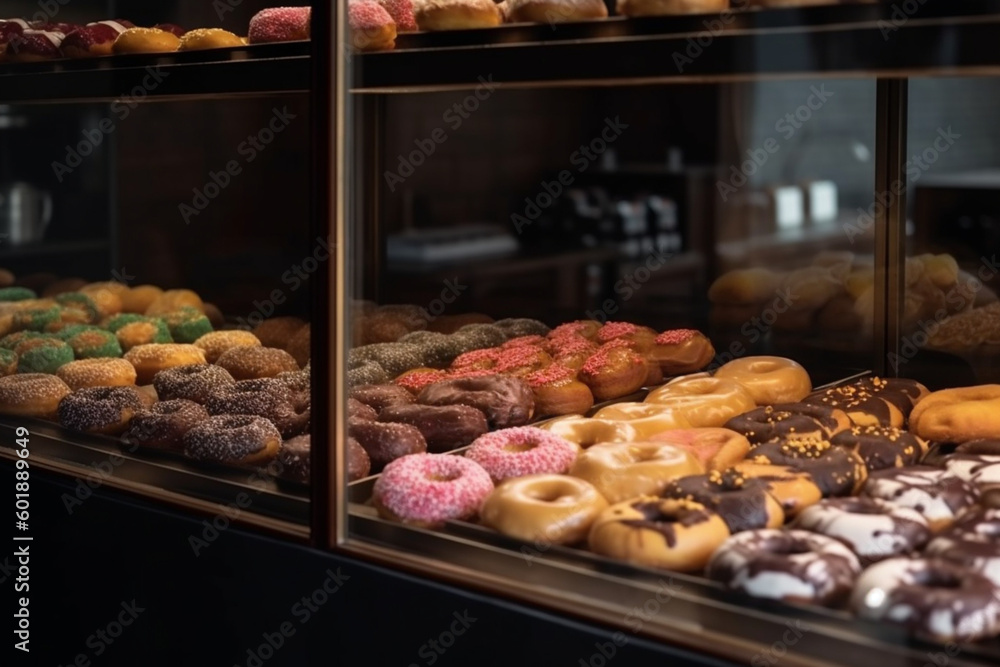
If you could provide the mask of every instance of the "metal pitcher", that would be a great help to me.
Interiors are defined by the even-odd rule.
[[[52,197],[49,193],[24,182],[14,182],[0,185],[0,242],[16,246],[41,241],[52,216]]]

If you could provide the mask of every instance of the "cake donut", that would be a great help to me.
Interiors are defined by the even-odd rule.
[[[284,478],[303,484],[309,484],[311,475],[311,434],[303,434],[287,440],[282,443],[277,455],[277,463],[280,467],[280,475]],[[350,443],[347,449],[350,450]]]
[[[785,520],[785,514],[780,504],[763,481],[747,477],[734,468],[726,471],[715,470],[705,475],[689,475],[669,482],[659,495],[664,498],[682,499],[697,502],[718,513],[726,523],[731,533],[762,528],[780,528]]]
[[[150,384],[157,373],[166,369],[193,364],[204,364],[206,361],[202,350],[190,344],[147,344],[134,347],[124,354],[124,358],[134,366],[136,371],[138,384]]]
[[[378,413],[377,420],[381,422],[387,422],[409,424],[416,427],[424,437],[427,444],[427,450],[432,453],[440,453],[466,446],[489,431],[489,426],[485,415],[478,409],[463,405],[432,406],[413,404],[399,404],[385,407]]]
[[[530,386],[522,379],[504,376],[491,376],[454,379],[436,383],[425,388],[417,397],[417,402],[426,405],[467,405],[479,409],[486,415],[491,427],[497,429],[523,425],[530,421],[534,413],[534,397]]]
[[[168,31],[156,28],[147,28],[133,27],[125,30],[118,35],[112,45],[112,52],[116,54],[155,53],[173,52],[177,51],[180,44],[180,37]]]
[[[19,345],[14,349],[18,356],[18,374],[24,374],[39,373],[54,374],[64,365],[74,361],[73,349],[65,342],[52,338],[29,339]]]
[[[364,448],[370,459],[371,471],[375,473],[379,472],[392,461],[407,455],[427,452],[427,444],[419,429],[409,424],[362,421],[349,421],[348,426],[348,435],[353,438]]]
[[[156,390],[160,400],[184,399],[203,404],[213,394],[235,384],[235,380],[230,373],[221,367],[209,364],[190,364],[166,369],[156,373],[153,379],[153,385]]]
[[[490,476],[494,483],[499,483],[507,479],[540,473],[565,474],[575,460],[579,450],[578,446],[547,431],[528,426],[503,429],[478,437],[464,455],[479,464]]]
[[[358,442],[355,438],[348,437],[346,451],[347,461],[347,474],[348,482],[352,482],[368,476],[371,470],[371,461],[366,451]]]
[[[859,561],[849,548],[836,539],[803,530],[758,529],[735,534],[719,547],[706,567],[706,575],[730,589],[755,597],[774,599],[790,603],[800,603],[824,606],[837,606],[849,598],[861,569]]]
[[[650,441],[667,443],[691,452],[706,470],[723,470],[743,460],[750,451],[751,446],[746,437],[727,428],[702,427],[704,428],[676,429],[666,431],[651,437]]]
[[[579,370],[578,379],[589,387],[596,401],[602,401],[622,397],[637,391],[644,385],[647,375],[646,363],[643,357],[630,348],[623,340],[618,346],[613,342],[603,345],[586,360]]]
[[[943,559],[954,563],[969,571],[975,572],[989,578],[995,585],[1000,586],[1000,508],[970,508],[947,530],[933,539],[927,546],[924,552],[926,556]]]
[[[371,407],[353,398],[347,398],[347,414],[349,420],[370,421],[376,421],[378,418],[378,412]]]
[[[110,386],[126,386],[135,384],[136,376],[135,368],[127,360],[114,358],[96,358],[73,361],[62,366],[55,373],[61,379],[73,390],[87,387]]]
[[[17,373],[18,359],[16,352],[4,348],[0,348],[0,376],[7,376]]]
[[[265,464],[277,455],[281,442],[281,435],[272,423],[265,418],[253,415],[216,415],[190,429],[183,437],[184,454],[197,460],[250,465]]]
[[[629,423],[624,421],[589,418],[573,415],[550,420],[539,425],[539,427],[580,446],[586,448],[599,443],[629,442],[638,439],[638,434]]]
[[[773,465],[787,466],[807,472],[822,492],[824,497],[852,495],[859,490],[867,478],[867,469],[863,460],[856,452],[844,448],[832,446],[828,440],[807,438],[800,440],[775,440],[755,446],[747,457],[751,462]]]
[[[657,332],[649,327],[641,326],[626,322],[608,322],[599,328],[595,335],[595,340],[600,346],[613,341],[624,341],[628,347],[643,355],[648,354],[653,347]]]
[[[406,372],[393,380],[392,384],[405,388],[414,395],[418,394],[425,387],[449,378],[448,373],[444,370],[432,368],[417,368]]]
[[[579,371],[590,357],[598,350],[597,345],[586,339],[574,337],[572,338],[560,338],[551,341],[550,347],[552,351],[553,363]]]
[[[263,417],[272,422],[284,438],[290,438],[300,434],[307,428],[310,420],[310,410],[308,405],[301,403],[285,384],[275,378],[260,378],[252,380],[244,380],[223,386],[213,391],[204,401],[204,405],[211,415],[246,414]]]
[[[284,316],[266,319],[250,332],[257,338],[264,347],[273,347],[280,348],[287,344],[295,334],[305,326],[307,322],[298,317]]]
[[[611,506],[599,515],[592,526],[588,538],[589,548],[596,553],[639,565],[685,572],[696,572],[702,570],[714,552],[730,535],[727,525],[719,515],[699,504],[691,501],[658,498],[650,496],[641,496]]]
[[[691,329],[676,329],[659,333],[654,340],[654,344],[649,352],[650,358],[659,365],[664,375],[669,376],[687,374],[702,370],[711,362],[715,355],[715,351],[710,341],[701,332]]]
[[[813,437],[821,439],[828,438],[848,428],[851,424],[845,412],[838,409],[804,403],[768,405],[753,409],[731,419],[725,423],[725,427],[742,434],[752,443],[757,444],[789,437]]]
[[[410,404],[415,402],[416,398],[408,391],[400,387],[390,384],[375,384],[371,385],[361,385],[352,388],[349,393],[350,397],[374,409],[377,413],[389,406]]]
[[[744,387],[735,381],[705,376],[690,376],[676,379],[650,392],[644,402],[678,409],[693,427],[720,427],[739,415],[755,409],[756,405],[752,396]]]
[[[924,439],[947,442],[959,442],[996,437],[1000,430],[1000,385],[981,385],[969,387],[952,388],[930,393],[915,406],[910,416],[910,430]]]
[[[803,510],[795,520],[794,527],[822,534],[839,540],[851,548],[864,566],[889,558],[914,554],[930,539],[931,531],[927,520],[917,511],[909,508],[897,506],[887,501],[864,496],[857,497],[825,499]]]
[[[542,545],[573,544],[585,540],[594,521],[608,506],[607,502],[592,485],[580,479],[563,475],[549,474],[535,474],[504,481],[485,500],[480,511],[481,523],[507,536]]]
[[[414,15],[419,30],[432,31],[493,27],[501,23],[501,15],[497,5],[491,0],[416,0],[414,4]]]
[[[833,445],[847,448],[858,452],[869,471],[917,464],[927,451],[927,443],[922,439],[908,432],[892,426],[878,425],[854,426],[835,435],[830,441]]]
[[[534,393],[536,415],[542,416],[577,414],[583,414],[594,406],[594,397],[590,389],[576,378],[576,372],[565,366],[553,363],[547,367],[529,374],[524,378]]]
[[[716,371],[715,377],[735,380],[747,388],[758,405],[799,402],[812,391],[812,383],[808,374],[801,365],[787,358],[770,356],[750,356],[727,362]]]
[[[7,376],[0,378],[0,414],[22,417],[35,417],[45,419],[52,419],[56,417],[59,404],[72,391],[63,380],[53,375],[37,373],[27,373]]]
[[[147,409],[136,411],[121,439],[125,442],[148,448],[178,450],[183,450],[183,436],[195,426],[208,420],[210,416],[203,406],[190,400],[174,399],[157,402]]]
[[[611,503],[617,503],[642,495],[655,496],[660,494],[671,481],[681,477],[703,473],[704,469],[693,455],[686,450],[666,443],[650,442],[631,442],[627,443],[608,443],[593,445],[579,454],[569,469],[569,475],[585,480],[594,485],[602,496]]]
[[[289,41],[306,40],[310,39],[311,7],[280,7],[264,9],[253,16],[249,22],[248,40],[250,44]]]
[[[955,518],[977,501],[978,495],[975,486],[938,468],[920,465],[900,468],[891,468],[872,472],[862,490],[863,495],[888,501],[899,506],[915,509],[927,519],[933,531],[937,532],[952,524]]]
[[[859,577],[850,601],[851,608],[860,617],[904,626],[913,634],[938,642],[969,642],[1000,635],[1000,589],[985,577],[948,561],[937,559],[892,558],[871,566]]]
[[[188,31],[181,36],[178,51],[187,51],[246,46],[242,38],[228,31],[218,28],[205,28]]]
[[[372,502],[381,516],[390,520],[412,525],[431,527],[440,525],[449,520],[464,520],[474,518],[485,500],[495,488],[489,474],[473,461],[464,457],[445,454],[412,454],[389,463],[374,484]]]
[[[66,396],[59,404],[57,414],[59,423],[68,428],[82,432],[113,435],[122,433],[128,426],[134,414],[145,408],[147,403],[135,386],[120,386],[118,387],[91,387],[79,389]]]
[[[233,348],[240,347],[261,347],[261,342],[256,336],[249,332],[238,330],[208,332],[193,341],[194,345],[204,351],[206,359],[209,363],[215,363],[224,353]]]
[[[299,371],[300,367],[293,357],[285,350],[252,346],[237,346],[227,350],[218,357],[215,363],[226,370],[237,380],[243,380],[273,377],[284,372]]]

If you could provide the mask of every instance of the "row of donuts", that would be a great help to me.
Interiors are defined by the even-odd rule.
[[[604,0],[481,0],[349,0],[349,22],[353,47],[363,51],[391,50],[399,33],[418,31],[437,31],[496,27],[503,23],[554,23],[599,20],[609,17],[609,12]],[[838,4],[838,0],[755,0],[730,7],[730,0],[616,0],[615,12],[620,16],[635,17],[720,13],[756,7],[780,7],[831,4]],[[855,0],[861,3],[872,0]]]
[[[996,609],[1000,593],[982,574],[998,579],[997,510],[975,508],[976,487],[942,469],[892,468],[920,458],[926,442],[889,424],[922,400],[927,391],[915,383],[894,384],[870,379],[869,387],[881,387],[879,400],[898,409],[861,412],[854,400],[847,401],[859,423],[843,430],[850,421],[840,409],[821,406],[832,399],[827,391],[811,396],[819,410],[801,410],[818,418],[807,434],[785,424],[785,433],[793,442],[851,433],[866,457],[850,484],[817,485],[817,468],[802,474],[801,461],[793,460],[790,467],[774,466],[770,457],[751,454],[750,463],[732,463],[750,449],[750,441],[732,430],[707,428],[664,432],[658,442],[595,444],[579,454],[568,441],[531,428],[500,431],[478,439],[466,455],[486,477],[455,457],[414,456],[390,465],[376,483],[375,504],[390,519],[432,524],[451,517],[433,514],[464,506],[488,524],[514,537],[548,545],[589,539],[592,550],[640,564],[697,572],[712,560],[708,572],[737,590],[799,602],[838,604],[849,594],[863,565],[886,561],[858,579],[854,607],[862,616],[900,618],[901,611],[909,611],[913,631],[942,641],[974,639],[995,635],[1000,627]],[[970,400],[979,387],[962,392],[937,392],[916,416],[919,423],[940,408],[951,409]],[[926,600],[911,600],[894,588],[875,606],[868,591],[889,581],[901,582],[920,591]],[[983,486],[1000,470],[986,461],[967,469]],[[775,531],[783,522],[782,507],[797,515],[790,531]],[[632,474],[631,491],[624,490],[619,471],[628,466],[639,468]],[[934,559],[908,558],[934,534],[939,531],[926,552]],[[436,479],[470,479],[457,490],[427,480]],[[977,443],[966,448],[980,453],[984,447],[999,455],[998,443]],[[779,406],[768,406],[773,415],[804,416]],[[957,604],[959,609],[943,624],[935,618]],[[854,492],[864,483],[862,497],[818,498]],[[857,383],[840,396],[863,394],[866,386]],[[711,469],[708,474],[690,475],[702,462]],[[817,580],[802,577],[818,569],[827,575]],[[612,504],[633,491],[646,495]],[[731,533],[749,530],[732,537],[727,550],[720,547]],[[641,485],[658,475],[661,479],[650,489]],[[446,470],[424,473],[423,467],[443,466]],[[509,501],[515,503],[517,511],[502,510]],[[853,451],[842,439],[837,447]],[[970,568],[967,575],[954,561]]]
[[[141,53],[160,53],[243,46],[251,44],[309,39],[311,14],[310,7],[284,7],[263,10],[252,17],[246,38],[220,28],[202,28],[188,31],[174,24],[158,24],[153,27],[138,27],[128,20],[104,20],[81,25],[67,23],[13,19],[0,20],[0,61],[29,62],[68,58],[83,58],[116,54]]]

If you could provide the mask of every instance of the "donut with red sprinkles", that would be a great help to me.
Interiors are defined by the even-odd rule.
[[[566,474],[577,457],[579,449],[575,444],[542,429],[525,426],[504,429],[481,436],[474,441],[465,455],[482,467],[496,484],[507,479],[542,473]]]
[[[248,40],[250,44],[304,40],[310,39],[311,7],[281,7],[262,10],[252,17],[249,25]]]
[[[494,486],[488,473],[474,461],[464,457],[446,454],[411,454],[389,463],[374,485],[373,502],[380,515],[391,520],[413,525],[431,527],[440,525],[449,520],[465,520],[474,518],[488,495],[493,491]]]
[[[413,6],[410,0],[378,0],[378,4],[387,12],[395,23],[397,32],[413,32],[418,30],[414,16]]]

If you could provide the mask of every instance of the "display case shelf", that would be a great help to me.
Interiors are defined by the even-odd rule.
[[[355,58],[354,92],[393,93],[480,86],[482,78],[509,87],[733,81],[802,76],[867,76],[890,77],[963,73],[1000,73],[1000,43],[996,39],[1000,18],[1000,2],[979,1],[966,3],[912,4],[917,8],[911,15],[895,4],[863,4],[634,19],[615,17],[606,20],[559,24],[513,24],[491,29],[399,35],[395,51],[363,54]]]

